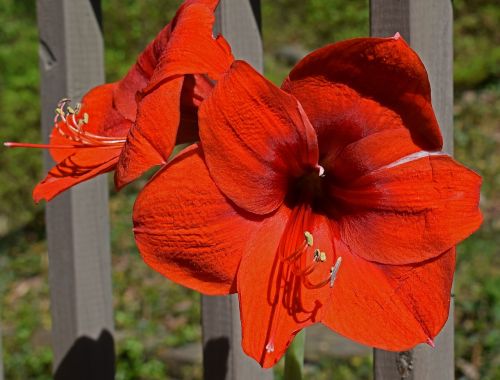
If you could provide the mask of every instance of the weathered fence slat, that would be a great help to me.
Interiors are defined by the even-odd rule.
[[[52,331],[54,358],[54,373],[56,379],[114,379],[114,355],[110,252],[107,178],[102,177],[77,186],[61,195],[47,205],[46,222],[49,256],[49,282],[51,291]],[[37,0],[38,23],[40,38],[40,59],[42,114],[42,133],[46,141],[53,124],[54,111],[58,101],[65,96],[77,101],[91,87],[103,82],[104,78],[103,61],[103,44],[99,20],[100,0]],[[44,161],[47,169],[54,164],[47,153]]]
[[[215,297],[205,296],[202,299],[203,348],[204,380],[269,380],[273,378],[272,370],[262,370],[258,364],[244,354],[241,348],[241,332],[238,299],[236,295]],[[248,60],[259,72],[263,70],[262,43],[260,33],[260,0],[222,0],[216,12],[217,19],[215,27],[215,33],[222,32],[231,45],[236,58]]]
[[[452,40],[452,3],[448,0],[371,0],[370,8],[371,34],[375,36],[391,36],[398,32],[403,36],[418,53],[422,59],[427,69],[431,83],[433,104],[445,141],[445,150],[452,154],[453,146],[453,82],[452,71],[453,67]],[[397,380],[401,379],[410,380],[430,380],[434,379],[447,380],[454,378],[453,318],[453,306],[452,304],[449,318],[443,330],[435,340],[436,348],[432,348],[426,345],[419,345],[414,350],[402,353],[397,353],[378,350],[374,351],[374,374],[376,380]]]

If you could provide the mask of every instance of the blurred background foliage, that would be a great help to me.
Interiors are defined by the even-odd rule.
[[[481,203],[486,218],[481,230],[459,247],[455,289],[456,351],[456,379],[500,379],[500,257],[499,141],[500,99],[500,7],[495,0],[454,0],[455,62],[455,150],[457,159],[483,174],[484,182]],[[44,238],[43,205],[34,205],[30,197],[32,188],[41,176],[41,153],[29,150],[12,150],[0,152],[0,287],[5,370],[7,379],[50,379],[51,354],[50,347],[50,319],[47,280],[48,265]],[[130,215],[136,192],[144,182],[138,182],[118,195],[111,190],[111,199],[114,305],[117,335],[117,380],[178,378],[199,380],[202,368],[171,359],[172,350],[200,340],[199,296],[166,280],[147,268],[137,255],[132,236]],[[295,60],[309,51],[334,41],[368,34],[368,2],[364,0],[275,0],[262,2],[266,75],[277,83],[281,82]],[[35,0],[0,0],[0,141],[39,141],[39,83]],[[108,81],[118,80],[134,61],[136,56],[173,15],[180,1],[150,0],[102,0],[106,48],[106,69]],[[325,359],[317,363],[309,363],[308,371],[314,379],[371,379],[371,357],[353,357],[348,359]]]

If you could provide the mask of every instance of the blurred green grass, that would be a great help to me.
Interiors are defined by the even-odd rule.
[[[500,87],[499,69],[500,55],[500,7],[492,0],[455,0],[455,151],[457,159],[481,173],[484,179],[481,201],[485,219],[482,229],[459,247],[455,292],[457,379],[500,379],[500,275],[499,249],[500,245],[499,153]],[[41,153],[27,150],[13,150],[0,154],[0,237],[0,288],[5,370],[7,379],[50,379],[51,353],[49,344],[51,327],[47,278],[48,263],[44,238],[43,206],[34,206],[29,195],[41,172]],[[138,256],[131,231],[131,210],[136,193],[143,183],[138,182],[118,194],[111,192],[111,199],[114,305],[117,336],[117,379],[163,379],[171,375],[187,380],[201,378],[201,367],[185,365],[174,366],[166,360],[169,348],[199,341],[201,333],[199,322],[199,295],[174,284],[147,268]],[[0,141],[39,141],[39,82],[35,1],[0,0]],[[287,45],[306,52],[336,40],[368,34],[368,2],[363,0],[277,0],[263,3],[263,17],[266,75],[279,84],[289,71],[289,65],[276,54]],[[108,81],[119,79],[134,61],[137,54],[173,15],[180,1],[143,0],[103,0],[104,30],[106,46],[106,69]],[[350,359],[327,359],[307,366],[307,372],[316,379],[371,379],[371,358],[354,357]]]

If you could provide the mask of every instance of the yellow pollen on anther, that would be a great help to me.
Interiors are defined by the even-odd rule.
[[[315,249],[313,257],[313,260],[317,262],[325,262],[327,257],[325,252],[320,250],[321,249]]]
[[[310,232],[306,231],[304,232],[304,236],[306,240],[307,245],[310,247],[312,247],[313,243],[313,236]]]

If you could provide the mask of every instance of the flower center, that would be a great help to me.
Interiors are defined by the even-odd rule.
[[[327,174],[322,165],[317,165],[317,166],[304,174],[300,177],[293,179],[290,183],[286,201],[291,208],[297,207],[299,204],[304,203],[308,204],[316,211],[321,211],[328,198],[326,195],[326,183],[325,178]]]

